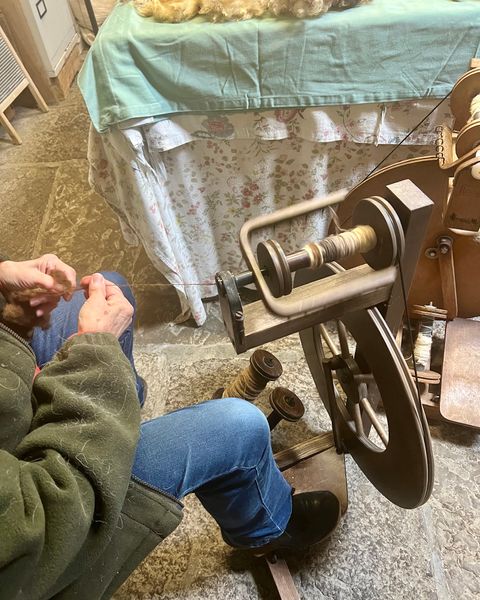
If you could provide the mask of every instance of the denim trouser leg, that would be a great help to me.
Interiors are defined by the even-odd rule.
[[[36,356],[38,366],[41,368],[50,361],[66,340],[78,330],[78,314],[85,301],[84,291],[76,291],[71,300],[67,302],[61,299],[58,305],[51,315],[50,326],[46,331],[35,327],[31,342],[31,346]],[[133,330],[134,324],[133,319],[131,324],[119,339],[123,352],[130,361],[136,377],[136,384],[141,406],[144,399],[143,384],[136,371],[133,360]],[[135,300],[126,280],[116,272],[102,272],[103,276],[110,281],[122,287],[122,292],[135,309]]]
[[[133,471],[135,477],[180,499],[191,492],[195,492],[200,501],[221,527],[224,539],[233,546],[246,547],[260,546],[282,534],[285,529],[291,514],[291,488],[277,467],[272,454],[269,428],[265,416],[253,405],[244,400],[230,398],[209,401],[178,410],[142,424]]]

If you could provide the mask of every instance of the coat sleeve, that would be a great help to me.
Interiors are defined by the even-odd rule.
[[[97,558],[107,544],[117,523],[127,489],[139,430],[139,408],[133,372],[115,337],[109,334],[82,334],[71,339],[37,377],[33,387],[34,413],[30,431],[20,442],[13,452],[0,451],[0,470],[2,477],[0,494],[0,597],[40,598],[61,580],[66,585]],[[10,372],[9,386],[15,383]]]

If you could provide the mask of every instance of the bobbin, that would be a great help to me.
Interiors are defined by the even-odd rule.
[[[404,251],[405,247],[404,232],[398,215],[389,202],[379,196],[376,196],[360,200],[353,211],[352,222],[354,226],[359,226],[365,224],[369,224],[375,231],[377,242],[375,248],[362,255],[366,263],[374,269],[379,270],[397,264]]]
[[[228,397],[240,397],[253,402],[271,381],[278,379],[283,372],[283,368],[279,360],[271,353],[263,349],[257,348],[250,357],[249,366],[240,372],[230,383],[216,391],[213,398]]]
[[[288,295],[292,290],[292,272],[288,259],[280,245],[276,240],[269,239],[264,242],[260,242],[257,247],[257,259],[261,269],[265,272],[264,276],[267,284],[273,295],[277,298],[281,296]]]
[[[256,349],[250,358],[250,364],[252,368],[258,375],[260,377],[268,381],[274,381],[280,377],[283,371],[283,368],[280,362],[273,354],[266,350],[262,349]]]
[[[395,265],[404,250],[404,239],[403,230],[398,215],[387,201],[380,197],[365,198],[356,205],[352,220],[354,226],[350,233],[362,230],[370,234],[370,239],[356,241],[348,248],[340,244],[346,233],[329,236],[323,240],[309,244],[299,251],[286,255],[281,246],[276,240],[267,240],[257,245],[257,261],[264,277],[266,283],[275,299],[290,294],[293,286],[292,274],[300,268],[318,267],[327,262],[332,262],[360,252],[365,260],[373,269],[378,270]]]
[[[456,138],[455,146],[455,150],[458,158],[464,156],[469,152],[480,145],[480,120],[476,120],[464,126],[458,134]]]
[[[289,422],[296,422],[303,417],[305,410],[303,403],[297,395],[289,389],[284,387],[275,387],[269,395],[269,401],[273,410],[267,418],[271,431],[281,420],[285,420]]]
[[[480,146],[480,68],[468,70],[457,82],[452,90],[450,106],[455,118],[454,129],[458,131],[455,142],[455,151],[458,158],[463,157]],[[478,180],[480,177],[480,157],[477,163],[474,156],[472,159],[471,169],[472,177]]]

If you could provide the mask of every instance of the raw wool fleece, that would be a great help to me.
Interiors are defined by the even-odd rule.
[[[277,16],[293,16],[298,18],[313,17],[320,15],[331,9],[339,9],[350,8],[369,1],[370,0],[133,0],[135,6],[140,15],[147,17],[154,17],[157,21],[168,22],[179,22],[188,20],[198,15],[204,15],[213,21],[242,20],[268,15]]]

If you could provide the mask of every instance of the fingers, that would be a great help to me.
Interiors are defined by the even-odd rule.
[[[86,287],[87,300],[79,311],[78,333],[111,333],[118,338],[131,324],[134,311],[133,307],[123,294],[118,286],[104,278],[101,274],[95,273],[94,275],[85,277],[81,280],[82,287]]]
[[[90,295],[90,290],[93,283],[94,286],[94,278],[99,277],[103,282],[105,289],[105,293],[104,298],[109,300],[109,297],[114,296],[119,293],[122,294],[121,290],[115,284],[104,278],[102,274],[98,273],[94,273],[96,274],[84,276],[80,281],[80,286],[84,289],[87,299]],[[112,290],[112,288],[116,288],[116,290]]]
[[[106,291],[106,300],[114,300],[121,297],[126,299],[124,294],[120,287],[114,283],[107,279],[105,279]],[[89,286],[91,279],[94,275],[88,275],[83,277],[80,281],[80,286],[87,290]]]
[[[55,293],[63,294],[65,290],[63,285],[57,283],[52,276],[41,272],[35,269],[32,274],[31,281],[31,287],[36,286]]]
[[[71,267],[62,261],[54,254],[46,254],[33,261],[40,274],[38,277],[37,285],[40,285],[46,289],[54,291],[64,296],[67,300],[71,298],[72,294],[71,290],[74,290],[76,286],[76,271]],[[43,274],[47,277],[42,279],[41,274]]]
[[[119,287],[115,284],[107,280],[106,281],[106,293],[107,291],[106,299],[109,301],[113,300],[114,301],[121,298],[125,300],[125,297],[123,293]]]
[[[39,288],[58,295],[64,296],[67,300],[75,287],[76,274],[74,269],[66,264],[53,254],[45,254],[39,258],[25,261],[5,261],[1,263],[2,266],[0,274],[0,287],[5,291],[28,290]]]
[[[104,277],[99,273],[94,273],[90,278],[88,285],[88,300],[100,300],[105,301],[107,296],[107,290],[106,281]]]
[[[80,281],[80,286],[88,290],[88,287],[91,279],[93,275],[86,275],[88,276],[84,276]]]
[[[59,298],[58,294],[50,294],[44,293],[46,294],[41,294],[37,295],[30,299],[29,303],[31,307],[37,307],[43,304],[52,303],[58,304]]]
[[[76,270],[71,267],[59,259],[58,262],[52,270],[59,271],[63,274],[65,278],[68,282],[69,285],[73,290],[76,286]],[[51,272],[49,269],[49,273]]]
[[[38,318],[47,316],[51,314],[58,304],[58,299],[55,301],[45,302],[36,308],[35,313],[36,317],[38,317]]]

